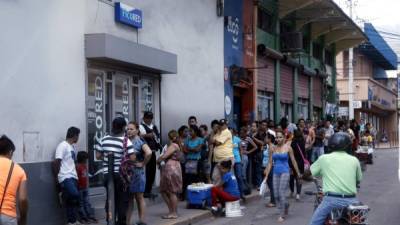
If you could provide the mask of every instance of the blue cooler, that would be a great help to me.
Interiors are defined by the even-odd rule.
[[[214,186],[211,184],[193,185],[193,184],[188,186],[187,191],[187,208],[204,208],[211,205],[211,188]]]

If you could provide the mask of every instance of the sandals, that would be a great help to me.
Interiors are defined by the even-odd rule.
[[[176,219],[179,217],[175,215],[165,215],[160,218],[165,219]]]
[[[277,207],[276,206],[276,205],[272,203],[267,203],[265,206],[269,208]]]

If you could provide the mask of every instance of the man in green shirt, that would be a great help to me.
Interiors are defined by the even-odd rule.
[[[329,139],[328,147],[332,153],[321,156],[317,161],[313,163],[308,174],[312,174],[313,176],[322,177],[324,197],[323,200],[316,210],[311,220],[310,225],[322,225],[332,210],[336,208],[343,208],[358,202],[356,198],[357,188],[357,184],[361,181],[362,177],[361,168],[358,159],[346,153],[351,147],[352,142],[349,135],[343,132],[338,132]]]

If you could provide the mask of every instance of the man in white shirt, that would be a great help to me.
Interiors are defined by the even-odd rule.
[[[65,201],[67,214],[68,225],[76,225],[81,223],[77,223],[77,215],[79,204],[79,193],[77,183],[78,178],[75,166],[76,152],[74,144],[78,142],[80,131],[77,127],[70,127],[67,131],[66,140],[61,142],[57,147],[55,154],[55,171],[57,175],[58,183],[60,184],[64,201]]]

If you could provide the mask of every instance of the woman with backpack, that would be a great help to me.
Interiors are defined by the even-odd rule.
[[[152,152],[150,148],[146,143],[139,135],[139,125],[135,122],[129,122],[127,129],[127,136],[132,143],[134,151],[129,157],[131,168],[129,191],[130,195],[127,216],[127,224],[131,224],[131,220],[134,201],[135,199],[138,206],[138,212],[139,222],[135,223],[138,225],[146,225],[144,217],[145,217],[145,205],[144,194],[146,182],[146,177],[144,168],[151,158]]]

